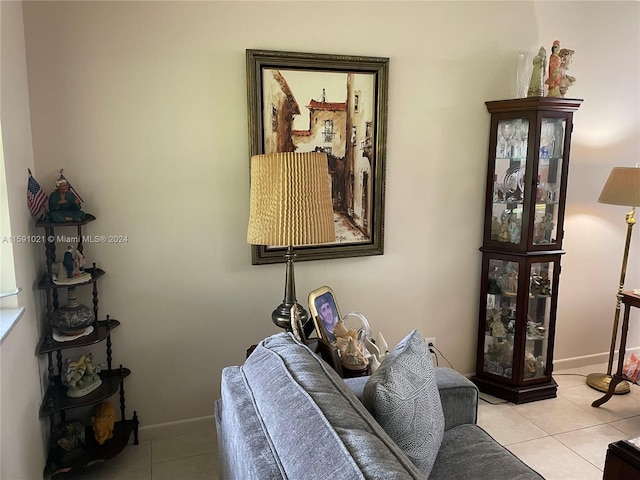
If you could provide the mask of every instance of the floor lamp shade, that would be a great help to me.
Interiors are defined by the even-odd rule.
[[[292,310],[301,323],[301,327],[308,331],[308,312],[296,301],[294,267],[294,255],[293,247],[335,242],[335,231],[327,154],[318,152],[296,153],[291,152],[256,155],[251,157],[251,177],[250,210],[247,238],[248,243],[258,245],[286,246],[286,276],[283,302],[271,313],[273,323],[282,328],[291,330]]]
[[[248,243],[256,245],[295,246],[319,244],[336,241],[327,157],[325,153],[310,152],[304,153],[295,153],[291,152],[256,155],[251,158],[251,180],[250,213],[247,237]]]
[[[614,167],[610,174],[598,200],[601,203],[625,206],[636,207],[640,207],[640,168],[636,167]]]

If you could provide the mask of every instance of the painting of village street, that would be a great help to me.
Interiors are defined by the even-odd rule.
[[[336,234],[336,243],[356,243],[369,242],[371,237],[372,211],[372,166],[374,161],[373,136],[375,129],[375,76],[371,74],[308,71],[264,68],[262,72],[263,126],[264,153],[287,152],[325,152],[328,158]]]
[[[296,247],[296,261],[330,259],[384,254],[384,198],[389,57],[379,57],[257,50],[246,49],[249,134],[249,154],[253,155],[286,152],[324,152],[327,156],[329,174],[327,180],[331,190],[336,237],[334,241],[326,244]],[[252,245],[252,261],[253,265],[284,262],[286,258],[283,254],[284,247],[272,245]]]

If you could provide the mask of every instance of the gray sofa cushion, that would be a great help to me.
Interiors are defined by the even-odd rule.
[[[262,432],[267,438],[283,478],[313,480],[324,480],[328,478],[363,479],[426,479],[375,421],[354,394],[331,368],[305,346],[295,341],[290,334],[282,333],[268,338],[261,342],[242,367],[244,382],[253,400],[253,407],[260,419]]]
[[[394,351],[387,355],[380,366],[371,376],[365,385],[363,397],[364,403],[384,429],[423,473],[428,476],[432,468],[442,441],[445,423],[431,355],[421,335],[415,329],[397,345]]]
[[[478,426],[469,424],[457,426],[445,432],[441,447],[428,480],[508,479],[513,480],[544,480],[544,478],[531,469],[497,442],[488,434]]]

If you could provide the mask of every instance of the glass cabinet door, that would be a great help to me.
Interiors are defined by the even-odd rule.
[[[497,125],[494,172],[492,208],[491,240],[509,244],[520,244],[523,218],[523,204],[525,196],[525,178],[529,131],[529,122],[527,118],[499,120]]]
[[[496,259],[489,259],[488,284],[486,299],[486,312],[484,342],[484,372],[512,379],[513,371],[514,347],[514,339],[516,327],[519,263]]]
[[[557,231],[563,166],[564,142],[567,122],[565,118],[549,118],[543,117],[541,125],[539,155],[537,177],[537,187],[535,199],[535,215],[533,233],[533,245],[545,245],[559,243]]]
[[[528,380],[546,377],[546,363],[548,356],[548,343],[552,309],[552,298],[554,287],[553,283],[554,275],[554,262],[543,262],[531,263],[527,314],[525,351],[523,359],[523,379]]]

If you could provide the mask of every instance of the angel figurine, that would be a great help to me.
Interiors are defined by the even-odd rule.
[[[561,62],[561,74],[560,91],[560,95],[563,99],[569,87],[573,85],[576,81],[575,77],[567,74],[566,71],[568,70],[571,63],[573,54],[575,53],[574,50],[564,48],[559,51],[558,55],[560,56]]]

